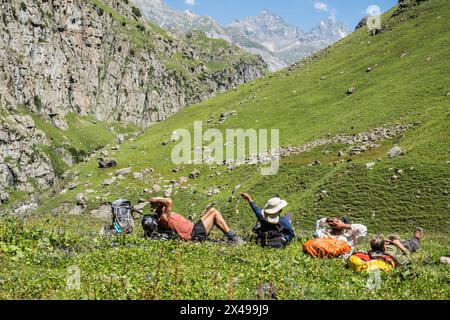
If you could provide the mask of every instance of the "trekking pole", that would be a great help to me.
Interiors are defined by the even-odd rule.
[[[145,216],[143,212],[133,208],[131,209],[131,213],[137,213],[141,216],[143,216],[141,217]]]

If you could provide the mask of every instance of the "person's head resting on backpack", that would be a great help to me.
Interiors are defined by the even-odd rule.
[[[151,203],[151,207],[152,211],[158,215],[158,218],[164,211],[164,205],[163,205],[159,203]]]
[[[278,224],[280,220],[280,216],[283,210],[288,204],[288,202],[277,197],[269,200],[266,204],[262,211],[262,213],[265,219],[268,223],[274,224]]]
[[[385,252],[386,250],[384,237],[382,236],[376,236],[376,237],[372,239],[370,243],[371,247],[371,252]]]
[[[326,221],[332,230],[332,234],[339,235],[345,232],[345,231],[351,223],[350,219],[346,217],[342,217],[338,218],[334,217],[328,217]]]

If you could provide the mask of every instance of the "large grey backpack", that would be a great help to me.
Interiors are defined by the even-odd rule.
[[[113,202],[111,206],[112,217],[112,221],[113,225],[112,224],[111,232],[117,234],[127,234],[132,233],[134,225],[134,221],[132,215],[132,206],[130,201],[122,199]]]

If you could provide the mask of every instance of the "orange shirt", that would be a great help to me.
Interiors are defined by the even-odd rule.
[[[162,227],[170,229],[176,232],[182,239],[187,241],[192,240],[191,234],[194,227],[193,223],[182,216],[176,213],[172,213],[168,220],[164,218],[165,216],[163,215],[160,217],[159,222]]]

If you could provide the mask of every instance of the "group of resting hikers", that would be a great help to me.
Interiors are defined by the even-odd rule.
[[[316,224],[316,229],[311,240],[303,244],[303,251],[316,258],[322,258],[341,257],[345,258],[350,269],[357,272],[368,271],[372,268],[377,268],[385,271],[389,271],[395,268],[409,263],[409,256],[419,249],[425,231],[421,228],[417,228],[414,232],[412,239],[403,241],[397,234],[389,237],[377,236],[370,240],[370,251],[366,252],[360,251],[354,251],[356,246],[362,243],[367,234],[367,227],[362,224],[352,223],[347,217],[329,217],[318,220]],[[236,245],[245,243],[229,226],[220,212],[214,208],[207,209],[198,222],[194,223],[181,215],[173,211],[173,201],[169,198],[153,198],[148,200],[154,214],[150,220],[143,220],[144,231],[152,223],[160,230],[165,230],[174,233],[182,240],[200,242],[206,241],[214,227],[218,228],[224,235],[222,240],[229,244]],[[263,208],[259,207],[248,193],[241,193],[242,198],[249,204],[256,216],[257,223],[253,231],[256,235],[257,242],[264,247],[277,248],[282,248],[290,244],[296,238],[292,223],[293,214],[283,214],[283,210],[288,206],[288,202],[277,197],[269,200]]]

